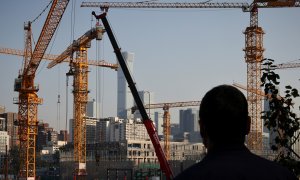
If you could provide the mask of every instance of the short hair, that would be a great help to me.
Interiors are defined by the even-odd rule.
[[[247,101],[244,95],[241,91],[234,87],[229,85],[221,85],[216,87],[215,87],[206,93],[201,102],[200,107],[199,114],[200,120],[205,128],[207,135],[213,142],[218,143],[240,143],[245,141],[245,136],[247,132],[248,106]]]

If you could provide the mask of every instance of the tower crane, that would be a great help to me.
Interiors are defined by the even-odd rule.
[[[265,65],[262,65],[262,68],[267,68],[278,69],[295,68],[300,68],[300,63],[282,63],[280,64],[276,64],[272,66],[274,67],[269,67]],[[264,91],[263,91],[259,89],[250,89],[245,86],[238,83],[233,83],[232,85],[236,87],[244,90],[249,91],[258,95],[259,96],[267,96]],[[269,98],[271,97],[266,97]]]
[[[42,99],[38,97],[37,93],[39,89],[34,83],[35,73],[46,50],[66,8],[68,4],[69,0],[53,0],[52,4],[38,40],[33,52],[32,53],[31,32],[31,23],[26,24],[24,28],[25,30],[25,43],[24,58],[23,65],[18,77],[15,81],[14,87],[15,91],[19,92],[19,99],[14,99],[14,103],[18,104],[18,113],[19,135],[20,143],[19,150],[20,164],[20,168],[18,176],[20,180],[21,179],[34,180],[36,175],[36,140],[38,120],[37,117],[38,104],[42,104]]]
[[[102,10],[107,12],[109,8],[237,8],[241,9],[245,12],[250,12],[250,26],[246,28],[245,33],[245,49],[244,47],[245,55],[245,61],[247,64],[247,88],[259,90],[261,82],[260,83],[261,71],[261,62],[263,58],[263,54],[264,50],[263,45],[263,38],[264,32],[262,28],[258,26],[258,8],[275,8],[296,7],[300,7],[300,0],[288,0],[284,1],[276,0],[254,0],[251,4],[247,3],[229,3],[225,2],[217,3],[201,2],[203,3],[187,3],[189,2],[181,3],[177,2],[171,3],[144,1],[146,2],[82,2],[81,7],[98,7]],[[262,132],[261,119],[260,115],[262,108],[262,103],[258,95],[250,91],[247,91],[247,96],[249,107],[248,111],[252,119],[251,128],[248,138],[248,144],[250,149],[255,150],[262,150]]]
[[[171,134],[170,117],[169,109],[172,108],[179,107],[198,106],[199,108],[200,104],[200,101],[187,101],[185,102],[178,102],[166,103],[148,104],[145,105],[145,109],[162,109],[164,110],[163,121],[163,125],[164,143],[164,150],[166,155],[166,159],[169,160],[170,160],[170,142],[169,138]],[[137,110],[137,107],[135,106],[133,107],[132,108],[132,113]]]
[[[94,39],[98,40],[102,40],[102,36],[105,31],[103,27],[98,24],[97,23],[96,27],[88,31],[83,35],[68,46],[66,50],[59,55],[55,60],[49,63],[48,68],[51,68],[58,64],[62,62],[69,57],[71,58],[70,65],[70,71],[66,74],[73,76],[73,83],[74,91],[73,89],[74,103],[73,111],[74,127],[74,156],[75,162],[74,179],[83,179],[87,175],[86,166],[86,123],[85,119],[86,113],[86,105],[87,103],[89,90],[88,89],[88,69],[87,50],[91,45],[91,41]],[[76,59],[74,62],[72,59],[74,51],[76,53]]]
[[[87,64],[91,66],[108,67],[112,69],[117,70],[119,66],[116,64],[109,63],[104,60],[99,60],[101,61],[95,60],[89,60],[88,59]],[[25,56],[24,51],[18,49],[6,48],[0,48],[0,54],[6,54],[20,56],[24,57]],[[45,54],[42,59],[45,60],[54,61],[57,57],[58,59],[58,55],[49,54]],[[67,58],[62,61],[64,62],[70,63],[70,57],[67,57]],[[72,59],[74,60],[72,61],[76,63],[76,59]],[[32,55],[29,55],[29,59],[31,56]]]

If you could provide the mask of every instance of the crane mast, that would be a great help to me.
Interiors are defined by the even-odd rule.
[[[31,27],[30,22],[25,28],[25,40],[24,61],[22,69],[18,77],[15,81],[15,91],[19,92],[19,99],[14,99],[14,103],[18,104],[18,114],[19,134],[20,144],[19,148],[20,166],[18,177],[22,179],[34,180],[36,176],[36,140],[38,120],[37,116],[38,110],[38,105],[42,103],[42,99],[38,97],[37,93],[39,89],[34,83],[35,73],[44,54],[59,23],[67,5],[70,0],[54,0],[52,4],[33,53],[31,47]]]
[[[108,11],[109,8],[237,8],[241,9],[245,12],[250,12],[250,26],[246,28],[245,33],[245,60],[247,64],[247,88],[252,89],[256,91],[260,89],[261,62],[263,58],[263,54],[264,50],[263,45],[263,36],[264,32],[262,28],[258,26],[258,8],[275,8],[296,7],[300,7],[300,0],[273,1],[271,0],[255,0],[251,4],[245,3],[229,3],[225,2],[219,3],[211,3],[207,2],[197,3],[181,3],[177,2],[173,3],[155,2],[82,2],[81,7],[99,7],[101,10]],[[258,95],[248,90],[247,95],[249,107],[249,113],[252,119],[251,131],[248,137],[248,145],[250,149],[260,151],[262,148],[262,126],[261,119],[260,115],[262,107],[262,103]]]
[[[260,84],[261,86],[261,63],[263,59],[263,54],[264,50],[263,45],[263,38],[264,32],[262,28],[258,26],[258,9],[255,5],[250,12],[250,26],[246,28],[245,33],[244,31],[245,37],[245,60],[247,64],[247,88],[255,91],[259,91],[261,89]],[[262,150],[262,119],[261,121],[262,102],[260,96],[252,91],[247,91],[248,109],[249,115],[251,118],[251,127],[250,131],[248,135],[247,144],[250,149],[260,151]]]
[[[75,164],[74,175],[74,179],[84,179],[87,174],[86,167],[86,110],[89,90],[88,89],[88,69],[87,50],[91,45],[91,41],[94,39],[98,40],[102,40],[102,37],[105,31],[102,26],[96,24],[96,28],[93,28],[76,40],[60,55],[53,61],[49,63],[48,68],[51,68],[56,65],[62,62],[67,58],[71,56],[72,57],[74,52],[76,52],[76,57],[75,61],[70,61],[70,70],[67,75],[73,75],[73,83],[74,91],[73,89],[74,103],[73,111],[74,127],[74,156]]]

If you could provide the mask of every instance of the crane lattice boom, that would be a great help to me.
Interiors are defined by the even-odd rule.
[[[116,64],[109,63],[104,60],[88,60],[88,65],[94,66],[107,67],[111,67],[109,68],[117,70],[119,66]],[[6,48],[0,48],[0,54],[7,54],[19,56],[25,56],[24,53],[24,51],[18,49]],[[58,57],[58,55],[49,54],[45,54],[42,59],[44,60],[48,60],[53,61],[57,59]],[[70,57],[67,57],[67,58],[62,61],[64,62],[70,62]],[[76,63],[76,59],[72,59],[74,60],[72,61]],[[30,55],[29,58],[31,57]]]
[[[57,27],[66,8],[68,3],[69,3],[69,0],[54,0],[45,22],[38,40],[34,50],[27,68],[25,69],[24,74],[25,75],[34,75],[39,65],[40,61],[41,61],[48,46]]]
[[[185,102],[178,102],[168,103],[164,103],[150,104],[150,107],[149,104],[146,104],[145,107],[147,109],[151,109],[164,108],[162,109],[167,108],[181,107],[194,106],[200,106],[200,102],[202,101],[189,101]]]
[[[99,31],[101,31],[101,28],[100,30],[98,25],[96,28],[93,28],[85,33],[85,34],[80,37],[75,41],[62,53],[54,60],[56,61],[51,62],[47,67],[47,68],[51,68],[58,64],[59,63],[63,61],[71,56],[72,56],[73,52],[77,51],[81,48],[80,47],[86,46],[90,46],[89,44],[91,40],[97,38],[102,38],[97,36],[99,36]]]
[[[253,5],[248,3],[242,2],[229,3],[225,2],[215,2],[217,3],[201,2],[196,3],[194,2],[181,2],[183,3],[177,2],[173,3],[161,2],[82,2],[81,7],[99,7],[99,8],[107,10],[109,8],[239,8],[247,12],[251,10]],[[257,1],[256,3],[256,7],[260,8],[289,7],[300,7],[300,0],[288,0],[283,2],[277,1]]]

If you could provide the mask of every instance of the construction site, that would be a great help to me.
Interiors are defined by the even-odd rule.
[[[2,2],[0,10],[1,14],[0,22],[4,25],[0,40],[1,85],[0,94],[0,123],[6,133],[7,143],[1,146],[1,179],[24,179],[28,180],[43,179],[172,179],[185,169],[202,160],[207,151],[203,144],[198,123],[199,106],[206,91],[219,84],[230,84],[240,89],[247,97],[249,115],[252,119],[250,132],[247,137],[246,145],[254,153],[271,160],[277,155],[271,148],[271,137],[262,120],[261,113],[266,110],[266,96],[261,86],[261,80],[264,58],[271,58],[275,60],[273,68],[281,75],[282,88],[290,84],[299,89],[300,39],[299,32],[300,0],[214,1],[192,2],[170,1],[140,1],[100,2],[57,0],[44,2],[24,3],[24,6],[11,2]],[[17,149],[18,164],[17,173],[12,173],[10,165],[15,158],[8,154],[13,148]],[[10,123],[15,132],[8,130],[8,114],[15,112]],[[300,141],[293,147],[293,151],[300,154]],[[296,100],[295,107],[299,107],[300,101]],[[299,110],[295,110],[299,117]]]

